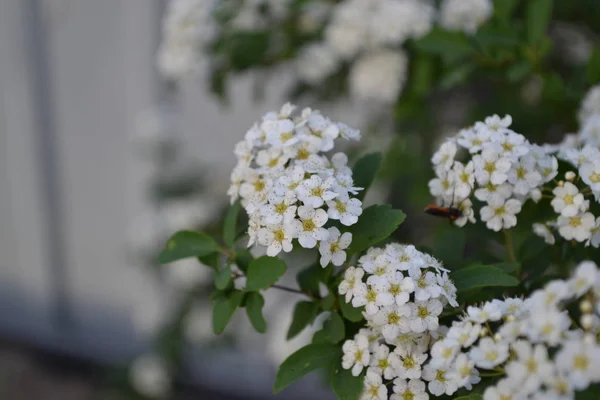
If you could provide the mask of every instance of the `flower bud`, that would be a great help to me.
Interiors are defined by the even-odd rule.
[[[542,197],[542,192],[538,189],[533,189],[531,192],[531,199],[536,203],[538,203]]]
[[[500,334],[496,333],[493,338],[495,340],[493,341],[500,342],[502,340],[502,336]]]
[[[563,182],[562,180],[558,182],[557,185],[559,187],[563,187],[564,185],[564,180]]]
[[[593,308],[593,307],[590,301],[586,300],[584,300],[580,303],[579,307],[582,313],[583,313],[587,314],[592,312]]]
[[[580,321],[581,326],[586,330],[590,330],[593,326],[594,320],[592,314],[585,314],[581,316]]]
[[[516,320],[514,319],[516,319],[514,315],[511,314],[507,316],[506,319],[507,322],[512,322]]]
[[[485,327],[483,327],[480,332],[479,335],[480,337],[484,337],[488,335],[489,332],[487,328]]]
[[[587,333],[589,334],[585,334],[583,338],[584,343],[589,344],[587,345],[592,345],[596,344],[596,341],[594,335]]]
[[[576,177],[576,173],[572,171],[567,171],[565,174],[565,179],[568,181],[572,182]]]

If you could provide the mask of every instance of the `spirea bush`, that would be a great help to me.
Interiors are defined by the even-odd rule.
[[[293,105],[285,104],[279,112],[270,112],[250,128],[234,149],[238,160],[229,191],[232,204],[224,220],[220,238],[193,231],[179,231],[169,239],[159,258],[163,264],[194,256],[214,270],[214,282],[212,326],[215,333],[224,332],[234,313],[244,308],[250,322],[259,333],[269,329],[262,314],[265,290],[281,290],[305,297],[295,307],[287,338],[293,337],[323,314],[326,320],[307,345],[290,355],[280,366],[273,385],[276,393],[310,372],[320,370],[338,399],[395,400],[442,398],[495,400],[596,398],[600,376],[600,271],[593,260],[580,259],[581,252],[563,250],[556,261],[534,263],[532,256],[560,247],[577,250],[595,242],[596,221],[590,210],[597,203],[593,175],[599,147],[591,144],[588,123],[596,118],[597,105],[591,104],[595,88],[582,107],[582,131],[558,145],[533,144],[510,128],[511,117],[492,116],[449,138],[431,158],[436,176],[429,185],[442,213],[455,206],[458,218],[447,216],[456,231],[467,230],[480,218],[487,240],[493,243],[500,230],[506,238],[504,255],[493,262],[476,262],[460,258],[448,267],[432,253],[415,244],[395,242],[392,237],[406,216],[388,205],[374,205],[364,208],[361,201],[376,173],[382,158],[370,153],[349,166],[346,154],[334,150],[337,140],[360,140],[360,132],[308,108],[296,113]],[[522,227],[534,241],[540,225],[521,226],[522,214],[536,211],[521,206],[529,202],[547,210],[552,222],[535,222],[558,228],[559,242],[547,227],[535,247],[526,239],[517,253],[511,235]],[[282,255],[302,249],[307,266],[287,264]],[[289,268],[296,272],[297,284],[293,287],[279,285],[278,280]],[[255,259],[247,248],[261,249],[265,255]],[[483,206],[475,213],[471,197]],[[464,252],[458,246],[449,251]]]

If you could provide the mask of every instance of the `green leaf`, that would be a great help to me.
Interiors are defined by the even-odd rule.
[[[300,349],[288,357],[281,365],[276,376],[274,387],[273,389],[274,393],[279,393],[286,387],[310,372],[324,366],[341,356],[341,350],[339,346],[332,344],[310,344]]]
[[[341,316],[336,312],[332,312],[329,318],[325,322],[323,328],[324,331],[328,340],[333,343],[337,343],[344,339],[345,335],[345,328],[343,320]]]
[[[256,330],[260,333],[264,333],[266,330],[266,322],[263,315],[262,311],[264,304],[264,298],[259,292],[253,292],[248,294],[246,301],[246,312],[251,323]]]
[[[216,271],[218,270],[219,260],[220,253],[213,253],[211,254],[204,256],[200,257],[196,257],[200,263],[209,267]]]
[[[162,264],[167,264],[182,259],[192,257],[203,257],[219,251],[220,249],[218,243],[211,237],[203,233],[191,231],[179,231],[172,236],[167,242],[165,248],[160,254],[157,261]]]
[[[318,311],[318,306],[316,303],[308,301],[301,301],[296,304],[293,314],[292,321],[288,330],[286,339],[289,340],[296,336],[310,324],[314,321]]]
[[[224,290],[229,285],[232,280],[231,273],[231,267],[228,265],[222,269],[218,271],[215,277],[215,284],[216,288],[220,290]]]
[[[495,17],[501,21],[508,22],[520,0],[496,0],[494,3],[494,9]]]
[[[473,52],[473,49],[464,35],[460,33],[451,32],[439,29],[434,29],[427,35],[422,38],[415,41],[415,47],[419,50],[426,53],[440,55],[448,61],[457,60]]]
[[[246,249],[244,249],[236,251],[236,264],[240,269],[242,271],[246,273],[248,269],[250,264],[254,259],[254,258],[250,252]]]
[[[592,53],[591,57],[589,58],[586,70],[586,75],[588,84],[593,85],[600,83],[600,52],[598,48],[595,48]]]
[[[532,70],[531,64],[527,61],[523,60],[515,64],[508,68],[507,73],[507,77],[510,82],[516,82],[520,81],[526,77]]]
[[[313,337],[311,343],[316,344],[330,343],[330,342],[327,337],[327,335],[324,329],[323,329],[316,331]]]
[[[356,197],[362,201],[364,198],[368,189],[372,183],[381,164],[382,156],[380,152],[365,155],[357,161],[353,169],[353,174],[354,186],[364,188]]]
[[[229,208],[225,217],[223,228],[223,238],[224,242],[228,248],[232,248],[236,237],[237,229],[237,222],[239,214],[240,208],[240,201],[238,200],[231,206]]]
[[[352,376],[351,370],[342,369],[341,362],[337,362],[332,369],[329,380],[332,388],[338,400],[357,400],[359,399],[364,387],[364,376],[360,375],[356,377]]]
[[[319,283],[321,282],[325,283],[326,279],[325,274],[326,269],[322,268],[318,262],[302,270],[297,274],[296,278],[301,290],[311,293],[315,294],[319,293]]]
[[[355,308],[352,304],[345,301],[344,296],[340,296],[339,301],[340,309],[344,318],[352,322],[360,322],[363,318],[362,312],[364,309],[364,307]]]
[[[240,291],[233,291],[228,297],[223,294],[220,294],[215,297],[213,301],[213,307],[212,320],[213,330],[216,335],[222,333],[228,324],[236,310],[241,304],[244,297],[244,293]]]
[[[472,74],[475,69],[475,65],[465,63],[449,69],[447,73],[443,75],[440,81],[439,85],[441,89],[446,90],[450,89],[463,83],[467,81],[468,77]]]
[[[495,266],[487,265],[476,265],[460,269],[451,273],[450,277],[459,291],[483,287],[498,286],[516,286],[519,284],[519,280],[503,271],[503,270]]]
[[[250,262],[247,273],[247,278],[246,291],[256,291],[268,288],[274,284],[286,271],[286,265],[282,260],[272,257],[264,256]]]
[[[527,36],[529,44],[534,46],[538,45],[545,36],[546,30],[551,18],[552,13],[553,1],[551,0],[529,0],[527,6],[526,14],[527,26]]]
[[[330,291],[327,295],[320,300],[320,305],[323,310],[330,310],[334,307],[336,296],[335,292],[334,291]]]
[[[496,267],[504,271],[505,273],[510,274],[514,273],[516,271],[520,268],[520,263],[516,262],[517,263],[501,263],[493,264],[492,266]]]
[[[401,210],[393,210],[391,205],[374,205],[365,209],[359,218],[358,222],[349,229],[353,236],[352,242],[348,250],[349,255],[363,251],[391,235],[405,219],[406,215]]]
[[[270,32],[252,32],[246,31],[242,33],[237,33],[230,38],[230,48],[228,49],[231,59],[232,67],[237,70],[243,70],[263,62],[269,45]]]
[[[411,62],[411,77],[409,81],[413,93],[418,96],[421,97],[427,96],[430,92],[434,74],[434,64],[431,56],[422,56]]]

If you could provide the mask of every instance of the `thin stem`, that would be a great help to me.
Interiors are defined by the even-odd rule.
[[[514,251],[512,237],[510,231],[505,229],[506,230],[503,230],[505,238],[505,245],[508,256],[510,262],[516,262],[517,260]],[[521,271],[517,271],[518,274]]]
[[[288,292],[307,296],[311,299],[317,299],[319,298],[305,291],[280,285],[274,284],[268,288],[272,288]],[[231,276],[233,281],[237,279],[246,276],[244,275],[238,274],[233,272]]]

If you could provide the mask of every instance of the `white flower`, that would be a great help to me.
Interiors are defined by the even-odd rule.
[[[345,300],[347,303],[351,301],[352,297],[357,294],[366,293],[366,285],[362,282],[362,278],[364,275],[364,270],[361,268],[349,267],[344,274],[344,278],[338,287],[338,291],[340,295],[345,295]]]
[[[162,398],[166,396],[170,389],[170,378],[165,361],[154,355],[145,355],[136,359],[132,364],[130,371],[130,376],[133,387],[140,393],[151,398]]]
[[[420,333],[427,330],[434,331],[439,327],[438,317],[441,313],[443,309],[442,303],[436,299],[431,299],[427,301],[418,301],[414,303],[409,303],[403,307],[410,307],[410,327],[413,332]]]
[[[581,194],[576,186],[570,182],[565,182],[562,187],[558,186],[553,189],[554,199],[550,202],[555,212],[567,217],[572,217],[576,215],[581,211],[587,211],[587,205],[582,194]]]
[[[473,384],[479,383],[481,379],[478,370],[474,368],[475,362],[469,359],[465,353],[459,353],[446,376],[455,382],[458,387],[465,387],[469,390],[471,390]]]
[[[362,214],[362,202],[355,198],[350,198],[348,194],[341,194],[331,201],[327,201],[328,209],[328,217],[334,220],[339,220],[344,226],[350,226],[354,224],[358,221],[358,217]]]
[[[487,127],[484,129],[470,129],[464,129],[459,132],[457,141],[459,145],[469,150],[470,153],[473,154],[481,151],[484,145],[488,144],[491,138],[491,132]]]
[[[487,228],[495,231],[499,231],[503,229],[508,229],[515,226],[517,222],[516,214],[518,214],[521,210],[521,202],[515,199],[510,199],[505,202],[504,200],[497,198],[491,198],[488,205],[483,207],[480,211],[482,221],[486,222]]]
[[[561,215],[557,219],[557,223],[559,232],[562,237],[568,240],[572,240],[573,239],[579,242],[582,242],[590,238],[592,234],[592,230],[595,226],[595,220],[594,215],[589,212],[585,212],[572,217],[565,217]]]
[[[500,342],[495,342],[492,338],[486,337],[480,340],[478,345],[472,348],[469,353],[470,358],[474,361],[477,367],[485,369],[491,369],[507,360],[509,353],[508,344]]]
[[[499,145],[501,156],[505,157],[511,160],[515,160],[529,153],[530,145],[526,140],[524,136],[508,129],[499,128],[502,132],[492,134],[492,141],[498,145]]]
[[[427,271],[420,268],[411,268],[409,271],[409,276],[416,282],[414,295],[417,301],[425,301],[431,298],[439,298],[442,292],[442,288],[439,286],[437,276],[431,271]]]
[[[562,339],[562,335],[569,327],[571,323],[568,313],[549,310],[533,310],[528,321],[528,328],[525,332],[532,342],[536,343],[543,342],[553,346],[557,345]]]
[[[315,248],[317,241],[326,240],[328,237],[328,231],[323,226],[328,220],[326,212],[321,209],[317,209],[307,206],[300,206],[298,209],[298,214],[300,220],[295,219],[291,222],[294,233],[302,247],[307,248]]]
[[[406,332],[410,330],[409,324],[410,322],[409,315],[409,308],[403,307],[398,308],[398,307],[383,306],[373,317],[373,321],[377,326],[381,327],[381,333],[387,342],[391,342],[402,332]]]
[[[267,199],[268,203],[260,206],[260,213],[264,218],[264,223],[269,224],[279,224],[291,221],[295,216],[297,208],[294,204],[296,200],[294,197],[287,194],[283,196],[279,196],[274,193]]]
[[[277,256],[282,250],[285,252],[290,252],[293,248],[292,241],[294,233],[290,225],[278,225],[274,224],[258,229],[257,234],[257,239],[258,243],[264,246],[267,246],[267,255],[273,257]]]
[[[449,30],[456,31],[463,31],[470,34],[475,33],[478,28],[492,16],[493,12],[493,3],[489,0],[444,0],[440,8],[440,22],[443,27]]]
[[[576,390],[585,390],[591,383],[600,381],[600,348],[596,343],[590,344],[580,340],[573,340],[564,344],[561,350],[556,354],[556,365],[560,373],[563,374],[566,378]]]
[[[415,288],[415,282],[412,278],[408,277],[404,277],[400,271],[395,271],[388,279],[387,291],[394,297],[396,306],[401,306],[407,303],[410,299],[410,293],[413,293]]]
[[[321,207],[325,202],[334,199],[338,194],[331,189],[334,183],[334,178],[321,179],[318,175],[312,175],[309,179],[305,180],[296,190],[298,199],[308,206],[315,208]]]
[[[527,156],[525,157],[521,157],[518,162],[514,164],[508,175],[508,180],[514,187],[513,192],[520,195],[526,195],[542,183],[542,177],[536,168],[536,160],[531,156]]]
[[[309,45],[301,50],[296,62],[297,66],[296,70],[300,80],[313,85],[318,84],[335,71],[338,65],[338,61],[335,54],[326,44],[319,43]]]
[[[369,370],[368,369],[364,382],[364,390],[360,400],[388,400],[388,394],[387,387],[383,384],[381,376]]]
[[[577,297],[581,296],[593,287],[597,282],[600,277],[597,265],[591,261],[584,261],[579,264],[576,269],[572,277],[569,282],[569,285],[575,293]]]
[[[533,233],[542,238],[543,238],[546,243],[551,245],[555,244],[555,238],[551,231],[548,227],[547,225],[539,223],[534,223],[533,226]]]
[[[479,200],[483,202],[489,202],[493,199],[497,201],[509,199],[512,195],[513,186],[508,183],[506,183],[499,185],[494,185],[489,182],[486,185],[475,190],[475,197]]]
[[[346,253],[344,250],[348,248],[352,240],[352,234],[348,232],[341,234],[338,228],[332,227],[328,229],[329,234],[327,239],[320,242],[319,247],[319,251],[321,255],[320,261],[321,267],[326,267],[330,262],[335,266],[341,266],[346,260]]]
[[[460,348],[460,344],[454,340],[446,338],[435,342],[431,349],[431,359],[430,363],[432,367],[437,368],[441,368],[448,369],[452,363]]]
[[[592,192],[596,194],[600,192],[600,159],[596,159],[588,162],[583,163],[579,169],[579,174],[582,180],[591,188]]]
[[[471,306],[470,305],[467,309],[468,318],[472,321],[478,323],[484,323],[488,321],[495,321],[499,320],[502,316],[502,311],[498,304],[491,302],[486,302],[482,308]]]
[[[505,182],[508,178],[508,173],[511,168],[511,163],[509,159],[504,157],[501,157],[499,153],[491,149],[484,149],[481,154],[476,155],[473,157],[473,161],[475,169],[475,177],[480,185],[484,185],[490,182],[495,185],[499,185]]]
[[[425,390],[426,390],[425,382],[418,379],[410,379],[408,382],[404,379],[398,378],[394,380],[394,394],[391,395],[390,400],[404,400],[408,399],[417,400],[428,400],[429,397]]]
[[[438,151],[433,155],[431,161],[435,168],[441,168],[442,170],[449,171],[453,166],[457,170],[455,175],[458,177],[464,168],[461,169],[462,163],[453,161],[457,152],[457,148],[456,143],[452,140],[446,140],[440,147]],[[467,179],[470,183],[471,179],[472,178],[468,177]]]
[[[591,229],[592,234],[590,238],[586,243],[586,246],[589,246],[590,244],[595,248],[596,248],[600,247],[600,218],[599,216],[596,220],[594,228]]]
[[[349,78],[350,91],[356,98],[366,101],[377,101],[385,103],[393,103],[398,97],[403,88],[407,73],[407,58],[403,51],[396,49],[394,50],[381,50],[366,54],[353,63]]]
[[[400,351],[404,347],[398,346],[390,356],[390,362],[395,369],[398,377],[404,379],[420,379],[422,371],[422,364],[427,360],[428,356],[427,354],[416,350],[414,351]]]
[[[579,113],[579,118],[580,122],[584,122],[591,116],[595,114],[600,114],[600,85],[596,85],[588,90],[582,102]]]
[[[534,347],[528,342],[524,340],[519,340],[510,346],[516,356],[514,360],[509,362],[505,367],[507,377],[517,382],[524,392],[531,393],[537,391],[544,382],[548,382],[552,376],[554,371],[552,362],[548,359],[548,355],[546,347],[538,344]]]
[[[471,346],[478,338],[481,331],[481,325],[477,324],[473,324],[470,322],[462,322],[452,326],[449,330],[446,336],[448,340],[453,340],[459,343],[462,347],[467,348]]]
[[[447,272],[442,273],[444,274],[439,274],[437,277],[438,284],[442,290],[442,294],[452,307],[458,307],[458,303],[456,299],[456,295],[457,289],[453,282],[450,279]]]
[[[388,380],[394,379],[397,375],[397,374],[389,359],[390,354],[389,347],[384,344],[374,345],[373,353],[371,358],[370,369],[376,372],[377,374],[382,375]]]
[[[526,398],[518,393],[519,389],[513,382],[508,379],[501,379],[495,386],[491,386],[487,387],[483,395],[483,400],[526,400]]]
[[[357,376],[362,372],[363,368],[367,367],[370,361],[369,342],[367,337],[363,335],[358,334],[354,336],[354,340],[349,340],[345,341],[342,348],[343,352],[342,365],[343,369],[348,369],[352,368],[352,375]]]
[[[429,381],[428,388],[429,392],[436,396],[440,396],[443,394],[452,395],[458,388],[457,384],[452,380],[448,378],[447,374],[447,370],[434,368],[428,364],[423,369],[423,380]]]

